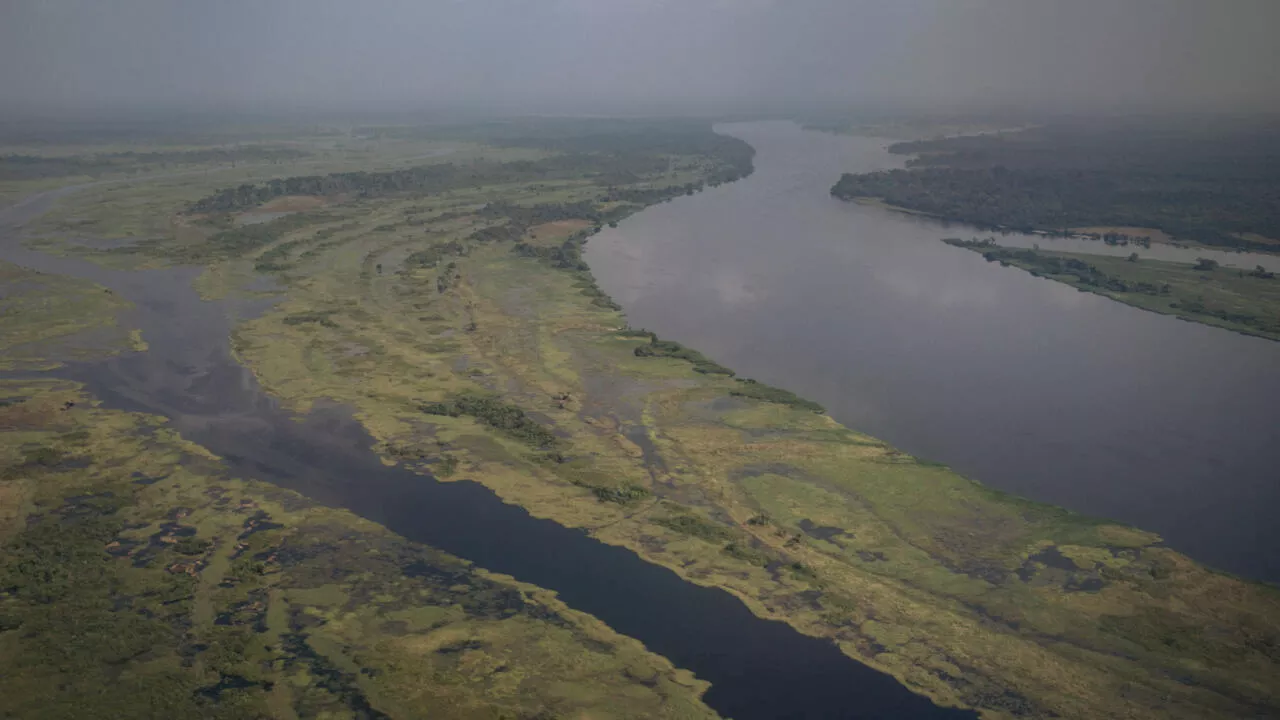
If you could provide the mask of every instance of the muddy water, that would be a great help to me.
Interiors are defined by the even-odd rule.
[[[939,238],[989,233],[833,199],[828,191],[841,174],[900,167],[904,159],[885,152],[887,141],[808,132],[791,123],[751,123],[718,127],[757,148],[756,173],[742,181],[647,209],[591,239],[585,255],[602,287],[624,307],[632,324],[697,348],[735,370],[819,401],[840,421],[997,488],[1158,532],[1173,546],[1209,564],[1255,578],[1280,582],[1280,524],[1273,519],[1280,502],[1280,344],[1153,314],[983,260],[977,253],[941,244]],[[1226,264],[1280,268],[1277,258],[1156,246],[1141,256],[1185,260],[1211,255]],[[1102,243],[1014,235],[997,239],[1006,244],[1129,254],[1135,248],[1109,248]]]
[[[847,658],[831,643],[801,635],[784,624],[755,618],[740,601],[725,592],[689,584],[667,569],[644,562],[630,551],[598,542],[582,532],[529,516],[523,509],[506,504],[481,485],[469,482],[444,482],[383,465],[371,450],[371,438],[343,407],[320,408],[300,419],[281,409],[230,356],[227,340],[233,319],[261,310],[261,302],[232,304],[203,302],[190,287],[197,270],[181,269],[132,273],[106,270],[84,261],[49,256],[23,249],[17,240],[20,226],[45,211],[61,190],[0,211],[0,258],[43,271],[83,277],[105,285],[138,305],[126,322],[141,329],[150,350],[64,370],[111,407],[166,415],[183,435],[222,456],[235,472],[296,490],[324,504],[347,508],[412,540],[426,543],[490,569],[556,591],[568,605],[590,614],[713,684],[704,700],[719,713],[739,720],[785,718],[976,717],[971,713],[939,708],[887,676]]]

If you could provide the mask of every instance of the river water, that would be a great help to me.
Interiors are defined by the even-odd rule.
[[[756,172],[744,180],[647,209],[592,238],[585,255],[602,288],[624,306],[631,324],[687,344],[737,371],[821,402],[836,419],[923,458],[941,462],[991,487],[1159,532],[1170,545],[1215,567],[1258,579],[1280,582],[1280,367],[1280,344],[1150,313],[986,261],[977,253],[941,244],[940,238],[988,233],[833,199],[828,191],[842,173],[902,167],[903,158],[886,153],[889,141],[805,131],[789,122],[718,125],[718,131],[741,138],[757,148]],[[1278,265],[1275,258],[1156,247],[1139,254],[1181,260],[1208,255],[1245,267]],[[1006,244],[1129,253],[1132,248],[1109,248],[1100,242],[1051,241],[1035,235],[998,238]]]
[[[200,270],[187,268],[133,272],[109,270],[79,259],[58,257],[25,249],[19,241],[22,225],[46,211],[55,199],[75,191],[76,187],[38,195],[0,212],[0,259],[42,271],[84,278],[105,285],[137,305],[122,323],[141,330],[150,350],[63,369],[58,374],[84,382],[91,393],[110,407],[165,415],[181,434],[220,455],[234,473],[288,487],[329,506],[346,508],[409,539],[434,546],[487,568],[555,591],[569,606],[593,615],[712,684],[703,700],[720,714],[740,720],[790,718],[974,718],[971,712],[940,708],[887,676],[849,658],[830,642],[802,635],[782,623],[758,618],[730,593],[685,582],[671,570],[645,562],[628,550],[599,542],[583,532],[533,517],[474,482],[444,482],[383,464],[370,448],[373,440],[345,408],[327,405],[298,418],[282,408],[229,353],[229,333],[235,319],[261,311],[265,301],[218,303],[202,301],[190,284]]]

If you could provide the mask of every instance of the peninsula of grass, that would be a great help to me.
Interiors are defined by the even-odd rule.
[[[942,242],[981,253],[988,261],[1001,263],[1136,307],[1271,340],[1280,340],[1280,278],[1261,267],[1246,270],[1221,266],[1214,260],[1202,259],[1196,264],[1144,259],[1136,252],[1124,257],[1001,247],[992,240],[963,240],[948,238]]]

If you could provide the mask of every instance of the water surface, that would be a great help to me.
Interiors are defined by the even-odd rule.
[[[650,208],[593,237],[585,254],[602,287],[624,307],[632,324],[690,345],[737,371],[822,402],[837,420],[1002,490],[1157,531],[1173,546],[1214,566],[1256,578],[1280,581],[1280,416],[1280,344],[1155,314],[992,263],[973,252],[943,245],[939,238],[988,233],[834,199],[828,193],[840,174],[901,167],[904,158],[886,153],[890,141],[805,131],[790,122],[717,126],[757,148],[756,172],[744,180]],[[1000,243],[1115,252],[1134,251],[1089,241],[1053,241],[1037,236],[998,237]],[[1215,252],[1225,264],[1278,266],[1275,258]],[[1142,256],[1192,260],[1206,250],[1136,249]]]

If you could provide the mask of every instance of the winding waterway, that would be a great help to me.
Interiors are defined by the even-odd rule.
[[[938,707],[888,676],[850,659],[830,642],[802,635],[782,623],[758,618],[730,593],[685,582],[671,570],[645,562],[628,550],[598,542],[585,533],[534,517],[473,482],[443,482],[381,463],[364,428],[341,406],[322,407],[301,418],[284,410],[260,389],[251,373],[232,359],[227,342],[234,317],[259,310],[258,303],[202,302],[190,284],[200,270],[191,268],[130,272],[105,269],[83,260],[53,256],[25,249],[20,242],[20,227],[47,210],[54,199],[77,189],[71,188],[39,195],[0,212],[0,258],[42,271],[89,279],[104,285],[137,305],[123,322],[141,330],[150,350],[65,369],[61,374],[84,382],[93,395],[111,407],[165,415],[182,435],[218,453],[236,473],[291,488],[321,503],[346,508],[414,541],[424,542],[492,570],[554,590],[569,606],[593,615],[712,684],[703,700],[718,713],[738,720],[792,718],[974,718],[975,713]]]
[[[719,125],[718,131],[743,139],[757,148],[756,172],[744,180],[648,209],[591,239],[585,255],[602,287],[624,307],[632,325],[690,345],[741,373],[821,401],[839,421],[1002,490],[1156,531],[1172,546],[1216,567],[1259,579],[1280,582],[1280,420],[1280,344],[1143,311],[993,263],[972,252],[940,244],[940,237],[988,234],[832,198],[828,190],[842,173],[901,167],[904,159],[886,152],[888,141],[804,131],[790,122]],[[1036,236],[1009,236],[1000,243],[1129,253],[1097,242],[1056,245]],[[1250,268],[1260,263],[1276,269],[1276,259],[1221,253],[1213,257]],[[1141,255],[1190,260],[1207,252],[1155,247]]]

